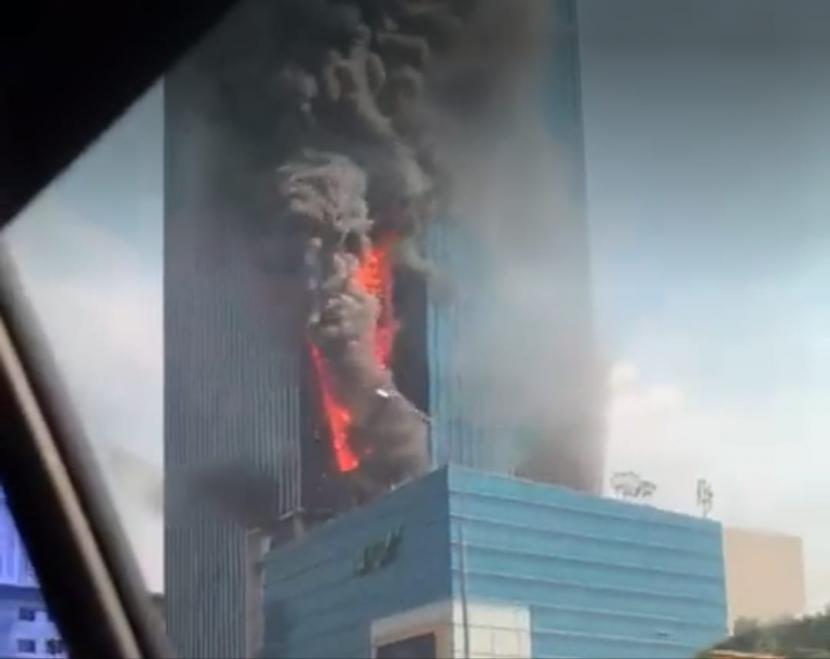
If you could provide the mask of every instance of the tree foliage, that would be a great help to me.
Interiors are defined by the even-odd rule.
[[[742,652],[768,653],[794,659],[830,659],[830,605],[822,613],[802,617],[797,619],[783,620],[762,626],[751,620],[737,620],[735,626],[735,634],[717,645],[715,649],[732,650]]]

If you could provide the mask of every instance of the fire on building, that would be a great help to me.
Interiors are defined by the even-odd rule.
[[[166,434],[168,595],[187,601],[209,572],[209,560],[192,579],[173,566],[209,544],[215,558],[262,535],[282,538],[383,496],[449,462],[598,493],[603,472],[600,371],[594,350],[581,176],[582,155],[572,1],[507,3],[502,0],[248,0],[171,74],[166,82],[168,177],[166,236],[167,428]],[[170,632],[188,652],[245,653],[200,617],[214,614],[169,607]],[[256,574],[249,569],[241,581],[223,577],[229,597],[247,607]],[[555,88],[556,108],[539,95],[550,84]],[[214,524],[232,525],[218,536]]]

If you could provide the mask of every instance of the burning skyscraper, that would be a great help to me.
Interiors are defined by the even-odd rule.
[[[256,567],[262,539],[373,499],[447,461],[598,492],[602,473],[601,394],[592,338],[583,181],[577,38],[573,2],[478,0],[287,0],[244,3],[170,75],[166,85],[167,125],[166,319],[166,599],[170,634],[185,656],[248,656],[255,648]]]

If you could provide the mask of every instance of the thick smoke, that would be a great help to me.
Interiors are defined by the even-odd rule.
[[[433,301],[452,293],[458,302],[467,286],[486,291],[487,309],[467,330],[454,358],[453,377],[483,385],[465,391],[482,398],[489,422],[504,429],[518,474],[595,491],[602,471],[599,374],[592,346],[586,229],[579,211],[570,205],[575,183],[562,163],[573,155],[552,141],[544,94],[557,95],[544,78],[552,60],[552,2],[539,0],[282,0],[251,3],[238,14],[237,27],[202,57],[217,75],[219,106],[230,157],[217,167],[230,202],[248,206],[266,234],[276,233],[277,263],[296,263],[299,275],[265,277],[263,288],[280,289],[281,309],[301,309],[298,323],[323,366],[329,393],[348,414],[348,442],[361,466],[349,472],[361,496],[370,497],[421,473],[427,467],[427,424],[423,414],[398,392],[387,360],[378,357],[379,331],[390,332],[388,299],[360,281],[361,266],[382,247],[397,269],[408,268],[426,276]],[[471,235],[490,275],[480,281],[456,280],[430,263],[420,248],[428,221],[455,223]],[[514,429],[529,427],[527,444],[520,446]],[[244,152],[243,166],[234,158]]]
[[[466,389],[486,411],[486,422],[503,429],[517,473],[532,478],[598,491],[602,475],[601,380],[593,345],[586,227],[578,199],[578,155],[555,141],[545,94],[555,38],[551,2],[481,0],[474,2],[405,1],[314,3],[317,21],[346,45],[305,52],[306,70],[290,65],[281,78],[294,77],[296,112],[310,129],[306,143],[349,157],[354,169],[332,156],[305,156],[287,167],[296,181],[318,179],[300,184],[287,196],[306,210],[326,199],[321,190],[338,191],[345,203],[343,217],[361,227],[333,231],[330,238],[308,242],[307,259],[329,290],[316,291],[311,316],[314,335],[331,365],[337,396],[363,420],[377,391],[394,391],[390,374],[371,356],[377,302],[354,284],[352,274],[374,236],[397,235],[396,255],[406,264],[428,275],[437,293],[435,270],[415,247],[425,222],[438,214],[467,228],[477,241],[488,277],[462,285],[486,289],[490,308],[469,326],[453,360],[461,378],[485,386]],[[364,451],[387,445],[396,447],[383,463],[392,482],[424,468],[412,459],[427,430],[398,395],[391,397],[403,405],[394,432],[378,428],[352,433]],[[528,428],[522,443],[515,429]],[[320,226],[320,220],[308,218],[306,226]],[[358,172],[366,175],[365,197]],[[546,93],[573,93],[563,89]]]
[[[282,68],[276,74],[284,110],[280,124],[291,131],[293,155],[278,168],[276,215],[291,234],[300,237],[307,290],[308,332],[335,451],[340,453],[341,470],[351,472],[360,497],[369,497],[425,472],[428,462],[426,417],[397,390],[388,363],[394,332],[388,317],[384,327],[378,322],[392,304],[391,280],[371,291],[359,273],[372,260],[393,260],[397,267],[409,267],[430,275],[432,271],[416,246],[425,222],[438,212],[445,190],[439,157],[433,138],[424,80],[433,58],[451,49],[463,29],[452,2],[309,2],[287,8],[303,37],[286,46]],[[368,276],[392,279],[392,269],[387,264]],[[347,419],[346,428],[337,429],[338,416]]]
[[[347,436],[349,448],[355,452],[358,465],[355,479],[362,496],[369,496],[422,473],[427,467],[427,426],[423,415],[399,393],[394,384],[391,373],[377,353],[377,324],[380,313],[379,300],[356,279],[361,262],[370,257],[372,221],[367,216],[368,208],[365,198],[367,183],[365,173],[345,156],[319,152],[307,152],[279,169],[279,191],[287,206],[281,214],[285,221],[300,223],[306,236],[305,255],[309,309],[309,337],[321,357],[321,386],[331,388],[328,393],[349,417]]]
[[[454,178],[450,209],[452,221],[474,240],[475,259],[483,263],[484,277],[476,283],[487,304],[464,329],[464,338],[452,356],[454,370],[468,382],[484,383],[488,425],[503,430],[519,475],[591,491],[600,491],[603,468],[602,379],[593,337],[587,225],[581,190],[581,154],[567,138],[580,128],[573,88],[550,89],[551,70],[559,65],[553,47],[564,32],[556,32],[549,2],[492,2],[478,3],[476,38],[466,46],[467,55],[446,72],[447,81],[465,80],[476,105],[474,121],[461,109],[469,106],[450,91],[457,85],[447,84],[436,128]],[[565,126],[557,136],[553,123]],[[574,108],[560,101],[570,99]]]
[[[130,501],[148,515],[154,518],[161,516],[163,507],[163,480],[161,467],[146,461],[137,455],[117,444],[111,443],[102,443],[98,448],[99,456],[106,468],[103,472],[111,478],[112,485],[120,493],[125,493]]]

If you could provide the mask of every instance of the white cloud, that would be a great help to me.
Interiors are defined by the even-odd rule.
[[[610,388],[612,394],[610,412],[611,419],[617,424],[629,425],[647,420],[673,412],[683,407],[685,403],[685,395],[678,387],[666,384],[643,386],[639,379],[639,372],[632,366],[629,371],[621,376],[617,368],[612,369]]]
[[[163,415],[163,343],[161,271],[153,272],[130,244],[107,230],[80,219],[66,209],[52,207],[47,200],[29,210],[26,216],[12,227],[6,238],[22,283],[69,396],[97,454],[116,506],[151,589],[161,588],[163,557],[162,522],[159,510],[152,505],[149,490],[161,486]],[[124,455],[142,456],[129,462]]]
[[[158,83],[55,181],[4,232],[3,238],[19,268],[22,283],[70,398],[98,456],[116,506],[150,588],[160,589],[162,578],[163,536],[158,497],[162,475],[163,397],[162,254],[163,198],[163,88]]]
[[[637,366],[630,362],[624,361],[620,361],[612,365],[609,376],[609,384],[612,391],[623,391],[633,385],[637,385],[640,377],[640,372]]]
[[[695,515],[695,485],[698,478],[705,477],[714,485],[715,499],[714,516],[726,524],[783,531],[804,537],[809,604],[816,607],[830,600],[830,574],[825,557],[830,554],[830,529],[826,524],[825,502],[830,501],[830,488],[826,476],[830,422],[824,410],[828,398],[814,389],[783,391],[763,402],[742,403],[736,400],[713,401],[688,394],[676,384],[648,381],[634,362],[620,362],[611,372],[611,400],[608,412],[609,447],[608,472],[633,470],[659,486],[652,502],[658,506]]]

